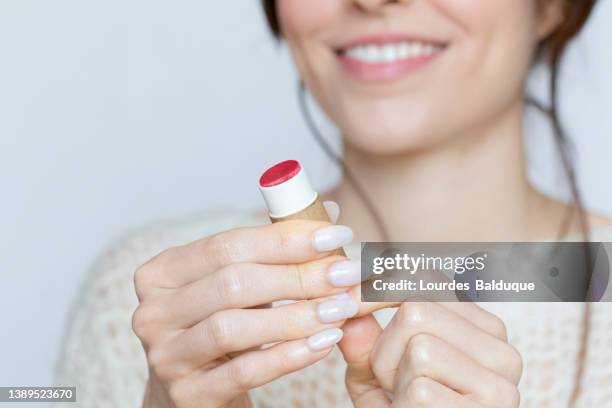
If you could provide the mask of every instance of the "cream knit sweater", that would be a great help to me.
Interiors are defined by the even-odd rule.
[[[148,372],[145,357],[140,342],[131,330],[131,316],[137,305],[132,276],[138,266],[168,247],[189,242],[222,230],[240,226],[261,224],[268,220],[255,216],[217,213],[186,221],[161,224],[134,232],[112,246],[98,259],[81,289],[74,308],[57,369],[57,385],[77,386],[77,406],[91,408],[100,407],[140,408]],[[520,385],[522,407],[555,408],[565,407],[571,392],[577,367],[577,355],[580,344],[580,331],[584,305],[555,303],[525,304],[481,304],[504,319],[508,328],[510,342],[523,354],[524,372]],[[252,391],[251,395],[256,407],[307,407],[352,407],[344,388],[344,361],[336,348],[326,359],[310,367]],[[612,303],[592,304],[591,326],[586,365],[578,407],[612,407]],[[612,230],[598,232],[592,238],[597,241],[612,241]],[[383,325],[392,317],[394,309],[387,309],[376,314]],[[359,244],[346,248],[351,257],[359,256]]]

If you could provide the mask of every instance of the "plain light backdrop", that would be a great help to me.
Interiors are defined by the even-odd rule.
[[[0,386],[50,385],[68,310],[89,266],[108,243],[136,226],[228,205],[247,210],[262,206],[255,184],[260,171],[272,163],[289,157],[302,159],[320,189],[330,185],[339,175],[309,136],[298,112],[295,95],[296,77],[286,51],[269,38],[256,0],[219,1],[93,0],[2,1],[0,13]],[[575,140],[581,185],[589,207],[612,214],[612,48],[612,0],[602,0],[585,33],[574,43],[564,66],[562,86],[562,117]],[[551,144],[547,124],[538,115],[530,114],[527,119],[530,169],[534,181],[553,194],[563,196],[562,180]],[[533,93],[543,96],[546,73],[540,69],[532,78]],[[321,127],[334,140],[334,127],[324,122]]]

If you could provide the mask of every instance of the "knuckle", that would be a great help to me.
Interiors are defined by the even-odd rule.
[[[386,383],[389,378],[394,378],[396,370],[398,370],[397,364],[395,364],[388,359],[389,344],[385,341],[380,342],[376,342],[375,346],[370,354],[369,360],[372,371],[376,377],[383,383]],[[403,359],[406,355],[406,351],[405,349],[402,358]],[[390,383],[385,385],[391,385]]]
[[[214,314],[207,320],[207,324],[205,329],[210,340],[215,348],[223,352],[233,351],[232,348],[234,335],[233,331],[234,331],[230,320],[221,312]]]
[[[134,275],[134,285],[136,292],[138,296],[143,296],[149,288],[153,286],[154,279],[153,278],[153,274],[154,264],[152,260],[151,260],[141,265],[135,270]]]
[[[289,230],[284,229],[282,230],[277,230],[275,238],[276,245],[279,251],[284,253],[287,252],[291,252],[293,247],[295,246],[295,241],[296,239],[293,233]]]
[[[238,305],[243,296],[244,288],[244,279],[240,269],[239,264],[233,264],[224,268],[219,275],[217,283],[217,292],[221,298],[224,307],[232,307]]]
[[[520,352],[513,346],[507,343],[504,343],[497,353],[495,359],[490,366],[495,372],[514,384],[519,383],[523,368],[523,361]]]
[[[245,359],[242,360],[238,359],[234,359],[229,368],[229,372],[230,380],[236,385],[238,389],[246,391],[251,389],[255,387],[256,381],[256,371],[249,362]]]
[[[162,355],[159,348],[157,347],[151,347],[147,352],[146,354],[149,367],[157,374],[158,373],[158,369],[162,363]]]
[[[294,335],[305,335],[308,328],[315,324],[317,324],[316,313],[317,302],[313,301],[302,301],[290,309],[277,309],[280,323],[283,328],[283,332]]]
[[[435,392],[433,388],[433,381],[425,377],[416,377],[406,388],[405,393],[405,397],[412,405],[409,406],[421,407],[430,406],[434,402]]]
[[[312,286],[307,278],[307,271],[303,264],[292,264],[288,266],[293,276],[293,278],[296,283],[299,293],[303,294],[307,298],[311,297],[314,291]]]
[[[491,314],[491,331],[494,336],[504,341],[508,340],[507,339],[507,329],[506,325],[502,319],[495,315]]]
[[[177,407],[182,407],[189,406],[187,402],[192,399],[187,391],[187,387],[183,383],[179,382],[173,382],[167,385],[168,395],[173,404]]]
[[[160,348],[156,347],[151,347],[147,353],[147,358],[148,364],[150,368],[155,374],[158,378],[165,382],[170,381],[173,377],[173,373],[170,368],[167,361],[164,351]]]
[[[158,284],[162,278],[163,272],[174,248],[168,248],[136,268],[133,278],[136,292],[139,297],[145,295],[148,290]]]
[[[523,368],[523,361],[521,353],[512,345],[508,344],[507,360],[506,365],[509,377],[513,380],[517,382],[522,374]]]
[[[277,353],[272,357],[271,366],[271,370],[275,372],[282,373],[289,373],[295,369],[295,361],[290,354],[284,352],[282,353]]]
[[[148,263],[147,263],[141,265],[135,270],[134,275],[134,286],[136,290],[136,293],[140,296],[148,286],[149,277],[147,265],[148,267]]]
[[[427,322],[429,314],[431,313],[429,303],[425,302],[404,302],[400,307],[397,313],[399,321],[404,325],[408,325],[411,327],[415,327],[424,325]]]
[[[416,372],[420,372],[431,362],[432,350],[434,346],[434,339],[430,336],[426,334],[418,334],[409,339],[406,352],[410,362]]]
[[[152,328],[159,323],[160,319],[159,314],[156,308],[150,305],[141,303],[134,312],[132,316],[132,328],[135,334],[142,340],[146,339]]]
[[[234,239],[230,239],[226,234],[217,234],[209,237],[205,242],[205,252],[213,257],[222,265],[228,265],[236,262],[239,257],[239,246]]]
[[[327,223],[317,222],[310,220],[289,220],[291,221],[274,224],[271,228],[272,233],[271,238],[274,246],[280,250],[287,253],[295,253],[297,248],[301,248],[302,247],[310,242],[309,238],[313,231],[315,226],[318,225],[322,226]]]

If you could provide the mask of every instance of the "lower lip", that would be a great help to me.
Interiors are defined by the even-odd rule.
[[[376,82],[392,81],[421,69],[439,56],[440,52],[431,55],[409,58],[387,63],[368,63],[344,56],[340,55],[339,58],[341,63],[348,73],[356,79],[363,81]]]

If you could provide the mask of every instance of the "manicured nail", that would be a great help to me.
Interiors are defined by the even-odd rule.
[[[353,232],[349,227],[340,225],[335,225],[323,228],[316,231],[313,235],[313,246],[317,251],[322,252],[332,251],[341,247],[349,243],[353,240]]]
[[[338,219],[340,214],[340,210],[339,206],[336,202],[332,201],[326,201],[322,203],[324,207],[331,222],[335,224],[336,223]]]
[[[317,314],[320,321],[324,323],[330,323],[346,319],[354,316],[357,314],[359,306],[351,297],[346,299],[336,299],[328,300],[318,305],[317,310]]]
[[[352,286],[361,283],[361,262],[356,260],[348,260],[335,263],[331,266],[327,273],[327,279],[334,287],[341,287]]]
[[[332,328],[320,332],[308,338],[307,342],[309,347],[313,351],[321,351],[326,349],[338,343],[342,339],[343,335],[343,331],[338,328]]]

